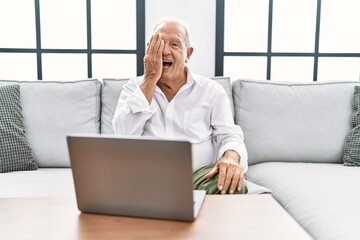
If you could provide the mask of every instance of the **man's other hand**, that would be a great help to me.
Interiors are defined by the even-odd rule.
[[[218,182],[218,188],[221,192],[223,194],[229,193],[232,194],[236,191],[240,191],[244,183],[244,173],[243,168],[239,165],[240,160],[240,156],[236,152],[232,151],[226,151],[220,159],[215,165],[213,169],[206,175],[206,178],[210,179],[219,173]]]

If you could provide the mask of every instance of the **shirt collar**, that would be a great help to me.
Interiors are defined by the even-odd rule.
[[[187,67],[185,67],[185,70],[187,74],[187,83],[184,85],[188,85],[190,86],[194,84],[195,83],[200,85],[200,83],[199,79],[197,75],[192,73],[190,69]]]

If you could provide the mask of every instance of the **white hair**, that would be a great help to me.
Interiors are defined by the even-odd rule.
[[[176,18],[172,17],[173,18],[163,18],[158,24],[157,23],[153,29],[153,32],[155,32],[158,27],[163,24],[169,23],[173,23],[179,26],[184,30],[185,34],[185,44],[186,48],[190,48],[192,46],[191,39],[191,35],[189,26],[181,19],[180,18]]]

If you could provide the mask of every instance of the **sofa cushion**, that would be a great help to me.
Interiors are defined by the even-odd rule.
[[[232,86],[231,81],[229,77],[214,77],[210,79],[212,79],[218,83],[224,88],[226,93],[227,93],[229,100],[231,108],[233,114],[234,116],[234,104],[232,90]]]
[[[250,166],[246,174],[249,179],[260,185],[270,188],[274,197],[314,239],[322,240],[335,239],[359,239],[360,233],[359,222],[360,224],[360,183],[360,168],[348,167],[341,164],[311,163],[286,163],[274,162],[272,163],[263,163]]]
[[[235,122],[242,127],[248,152],[249,165],[262,162],[275,161],[341,163],[346,135],[351,128],[352,100],[354,86],[360,85],[359,82],[304,83],[283,83],[268,81],[235,80],[233,84],[233,89],[235,109]]]
[[[355,86],[354,96],[353,103],[352,128],[353,127],[349,133],[346,139],[344,149],[344,155],[343,162],[344,160],[344,165],[349,166],[360,166],[360,86]]]
[[[0,87],[0,173],[15,171],[36,170],[37,166],[30,146],[27,140],[23,119],[22,109],[20,99],[20,85],[11,85]]]
[[[102,97],[101,110],[101,134],[114,134],[114,131],[112,125],[112,119],[114,115],[117,104],[123,85],[127,83],[129,79],[103,79]]]
[[[119,97],[122,90],[123,85],[127,83],[129,79],[103,79],[102,99],[101,122],[101,134],[114,134],[114,131],[112,127],[112,119],[114,115]],[[216,77],[212,79],[221,85],[225,90],[228,95],[230,102],[232,110],[234,113],[233,104],[233,100],[231,88],[230,78],[226,77]]]
[[[0,80],[0,86],[15,84],[20,84],[21,100],[23,111],[25,129],[27,133],[29,143],[33,151],[37,163],[39,167],[69,167],[70,165],[66,141],[66,135],[70,133],[99,133],[100,123],[100,102],[101,82],[95,79],[90,80],[74,81],[20,81]]]

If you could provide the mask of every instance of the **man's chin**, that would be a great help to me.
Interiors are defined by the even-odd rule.
[[[163,69],[162,73],[161,78],[169,78],[171,75],[171,71],[168,69]]]

